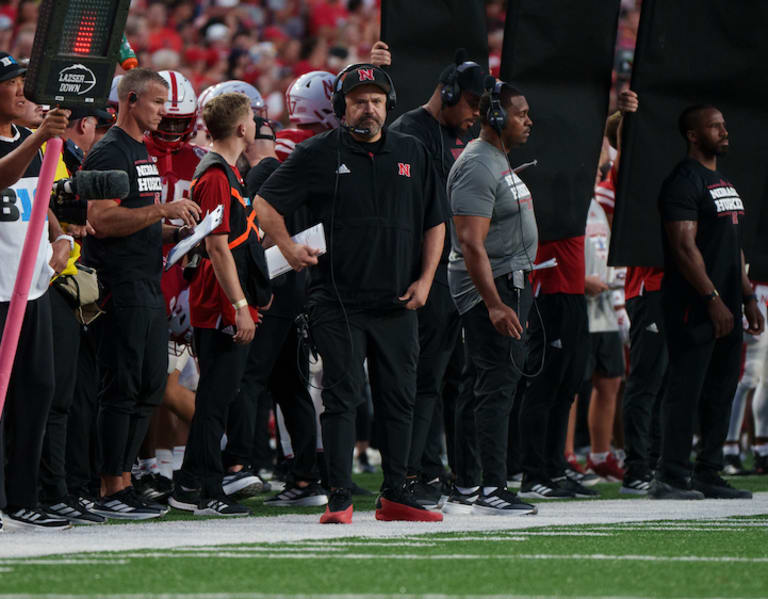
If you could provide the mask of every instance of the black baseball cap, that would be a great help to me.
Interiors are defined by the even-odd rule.
[[[344,76],[342,87],[342,92],[346,94],[356,87],[363,85],[373,85],[379,87],[385,94],[389,94],[391,90],[390,82],[388,77],[380,68],[366,65],[362,65],[352,69]]]
[[[95,118],[100,122],[105,121],[110,122],[114,122],[114,117],[104,108],[84,106],[85,107],[78,107],[71,109],[71,114],[68,120],[72,121],[91,116]]]
[[[6,81],[18,76],[23,75],[27,72],[27,68],[20,65],[17,62],[8,52],[0,52],[0,82]]]

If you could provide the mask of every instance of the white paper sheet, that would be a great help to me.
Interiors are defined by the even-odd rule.
[[[320,223],[299,233],[292,237],[293,241],[299,244],[308,246],[314,249],[319,249],[321,255],[326,253],[326,243],[323,224]],[[276,245],[266,250],[265,255],[271,279],[291,270],[291,266]]]

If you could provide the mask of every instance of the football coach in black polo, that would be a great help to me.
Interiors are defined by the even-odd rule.
[[[413,500],[405,485],[416,383],[416,372],[419,349],[416,310],[425,304],[443,248],[446,216],[439,199],[434,168],[424,145],[414,138],[383,128],[387,113],[397,102],[393,82],[387,73],[371,64],[356,64],[341,71],[334,84],[333,106],[343,126],[311,138],[299,146],[263,185],[254,202],[260,224],[296,271],[311,265],[308,287],[308,310],[311,334],[324,363],[322,396],[325,410],[321,417],[325,454],[328,461],[331,496],[321,523],[350,523],[353,511],[350,493],[356,407],[363,399],[363,360],[367,358],[385,476],[375,516],[380,520],[442,520],[442,514],[426,510]],[[282,217],[307,204],[314,219],[324,224],[328,253],[319,257],[317,250],[292,242]]]

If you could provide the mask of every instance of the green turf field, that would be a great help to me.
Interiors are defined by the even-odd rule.
[[[141,533],[163,537],[188,526],[200,531],[193,546],[181,542],[171,548],[134,548],[117,551],[88,551],[93,535],[119,540],[126,530],[119,526],[82,527],[56,534],[35,533],[55,549],[58,538],[71,533],[75,548],[58,554],[0,558],[0,597],[133,597],[269,599],[415,597],[430,599],[473,597],[768,597],[768,499],[764,494],[753,502],[752,515],[671,519],[643,519],[605,524],[576,524],[580,514],[599,514],[604,506],[631,515],[658,503],[646,500],[539,502],[540,515],[514,518],[526,522],[524,528],[514,529],[499,518],[498,530],[466,530],[413,534],[406,528],[394,530],[362,513],[373,508],[373,497],[356,501],[355,523],[350,527],[330,527],[334,531],[350,531],[345,538],[304,538],[280,542],[282,522],[309,532],[329,529],[314,523],[322,508],[286,510],[261,506],[264,496],[247,501],[258,516],[305,514],[278,518],[228,520],[226,524],[274,529],[265,542],[229,544],[231,540],[203,541],[217,523],[173,512],[162,522],[148,522],[134,527]],[[574,524],[541,527],[537,523],[556,510],[574,510]],[[758,492],[768,491],[768,476],[731,478],[732,484]],[[604,499],[618,499],[618,484],[597,485]],[[22,542],[25,537],[6,532],[0,536],[0,556],[5,543]],[[380,479],[376,476],[358,476],[356,482],[374,490]],[[687,502],[683,510],[699,508],[696,504],[725,505],[731,502]]]
[[[0,583],[3,593],[39,593],[108,595],[118,593],[146,596],[154,594],[226,594],[261,593],[257,596],[352,595],[429,595],[454,597],[463,595],[617,597],[765,597],[768,592],[768,518],[755,516],[748,518],[526,529],[522,531],[420,535],[389,539],[358,538],[271,545],[246,545],[154,551],[134,551],[1,561]]]

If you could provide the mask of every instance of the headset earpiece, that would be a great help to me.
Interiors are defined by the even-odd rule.
[[[445,106],[452,106],[457,105],[461,97],[461,89],[458,80],[459,70],[458,66],[454,65],[450,68],[448,73],[444,78],[442,87],[440,93],[442,104]]]
[[[135,104],[138,100],[138,96],[136,92],[135,91],[131,91],[128,96],[128,100],[129,104]]]
[[[388,82],[390,90],[387,96],[386,108],[387,112],[393,110],[397,104],[397,96],[393,80],[387,71],[375,65],[367,63],[358,63],[349,65],[339,72],[333,84],[333,92],[331,100],[333,110],[338,119],[342,119],[346,111],[345,95],[342,89],[343,80],[345,75],[350,71],[356,68],[362,67],[373,68],[383,73]]]
[[[502,81],[496,81],[490,93],[490,102],[486,118],[488,124],[500,135],[506,126],[507,118],[507,111],[502,107],[501,100],[501,92],[505,83]]]

